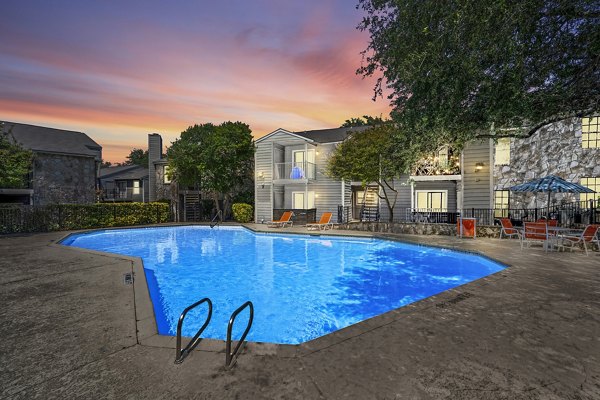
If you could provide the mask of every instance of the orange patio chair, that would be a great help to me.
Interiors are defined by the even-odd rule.
[[[524,227],[524,231],[521,240],[521,248],[522,250],[525,243],[529,247],[533,243],[542,243],[543,247],[547,252],[549,238],[548,231],[548,225],[544,222],[525,222]]]
[[[307,224],[306,226],[308,230],[320,230],[333,229],[333,223],[331,223],[332,213],[330,212],[326,212],[324,213],[323,213],[318,223],[311,224]]]
[[[519,240],[521,239],[521,235],[518,229],[514,228],[510,219],[508,218],[500,218],[501,225],[501,229],[500,238],[502,238],[504,234],[505,235],[509,238],[516,236]]]
[[[587,256],[588,254],[587,244],[596,244],[600,251],[600,241],[598,238],[598,232],[600,229],[600,225],[588,225],[583,231],[580,235],[576,236],[568,235],[562,236],[562,244],[559,246],[563,248],[568,244],[571,250],[571,252],[575,244],[582,244]]]
[[[293,221],[291,221],[292,216],[294,215],[292,211],[287,211],[282,214],[282,215],[279,220],[275,221],[272,221],[268,223],[268,227],[280,227],[293,226]]]

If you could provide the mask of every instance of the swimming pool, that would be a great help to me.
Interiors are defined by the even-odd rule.
[[[214,304],[213,317],[202,337],[225,339],[228,320],[232,312],[245,301],[251,300],[255,307],[254,324],[248,336],[250,341],[290,344],[299,344],[405,305],[502,270],[505,266],[473,254],[378,239],[262,233],[255,233],[242,227],[177,226],[169,227],[103,230],[69,236],[61,244],[142,258],[159,333],[174,336],[179,315],[184,308],[204,297],[210,297]],[[206,309],[195,309],[189,313],[182,332],[192,337],[204,321]],[[242,313],[233,335],[239,336],[244,328]]]

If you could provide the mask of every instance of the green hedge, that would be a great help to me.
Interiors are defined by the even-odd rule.
[[[14,206],[0,207],[0,233],[36,232],[126,226],[161,223],[171,221],[169,203],[159,202],[152,203],[101,203],[86,205],[52,205],[36,207],[32,206]]]
[[[232,206],[232,211],[234,219],[238,222],[242,223],[246,223],[252,221],[253,217],[253,208],[251,205],[244,203],[234,203]]]

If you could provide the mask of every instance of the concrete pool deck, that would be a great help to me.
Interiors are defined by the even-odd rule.
[[[600,254],[594,251],[587,258],[582,251],[548,254],[539,247],[521,251],[517,241],[493,239],[459,239],[454,237],[393,235],[398,240],[477,251],[510,265],[506,270],[347,328],[316,346],[307,343],[304,351],[294,352],[274,346],[248,346],[232,371],[223,369],[225,355],[217,348],[194,352],[181,364],[175,366],[173,345],[161,339],[154,341],[140,333],[149,331],[139,304],[139,289],[123,283],[123,274],[134,271],[136,262],[127,257],[108,255],[56,245],[66,232],[0,237],[1,338],[0,398],[56,398],[339,399],[600,399]],[[272,231],[306,233],[303,227]],[[325,234],[358,234],[335,230]]]

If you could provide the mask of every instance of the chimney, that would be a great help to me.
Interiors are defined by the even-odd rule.
[[[160,134],[154,133],[148,135],[148,143],[149,163],[148,167],[149,173],[149,201],[152,202],[157,200],[157,177],[156,168],[154,162],[162,158],[162,139]]]

